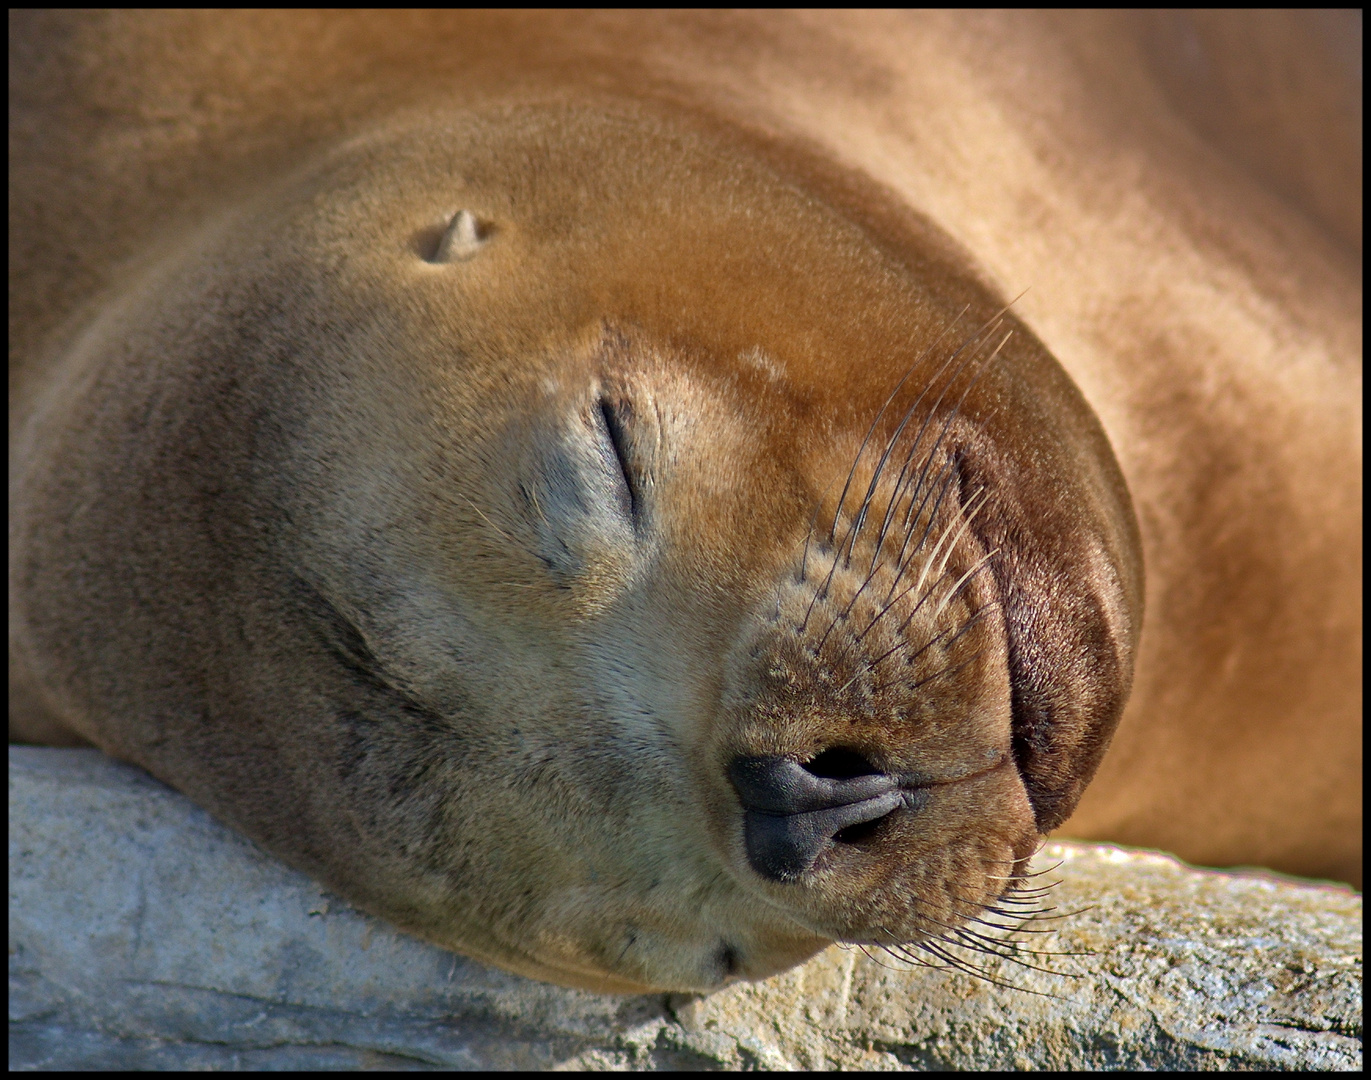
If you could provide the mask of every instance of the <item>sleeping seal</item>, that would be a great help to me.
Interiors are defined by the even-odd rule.
[[[1034,846],[1081,807],[1069,831],[1170,847],[1193,859],[1350,876],[1358,865],[1357,278],[1335,243],[1228,166],[1165,109],[1125,19],[1053,16],[869,16],[171,13],[21,16],[14,30],[11,573],[12,737],[93,744],[150,771],[358,904],[433,942],[534,977],[605,991],[700,990],[777,972],[836,940],[884,946],[932,941],[1012,899]],[[719,44],[736,39],[762,60],[754,70]],[[1150,123],[1117,130],[1141,99]],[[1005,62],[976,73],[986,45]]]

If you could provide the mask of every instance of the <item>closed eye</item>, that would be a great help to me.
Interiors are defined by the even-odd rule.
[[[598,412],[610,445],[612,449],[626,489],[628,515],[636,531],[640,525],[642,510],[642,492],[630,462],[631,458],[627,425],[626,409],[602,396],[598,402]]]

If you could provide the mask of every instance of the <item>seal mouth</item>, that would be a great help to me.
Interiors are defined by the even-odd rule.
[[[737,757],[728,766],[728,775],[743,805],[745,845],[749,864],[760,876],[776,882],[793,882],[808,872],[823,852],[834,844],[857,844],[876,835],[882,823],[902,807],[913,813],[925,806],[931,788],[972,779],[1002,767],[1009,754],[1001,755],[992,765],[961,776],[938,780],[879,772],[854,751],[827,751],[805,765],[784,757]]]

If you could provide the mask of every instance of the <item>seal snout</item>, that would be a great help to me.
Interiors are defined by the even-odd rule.
[[[744,836],[749,863],[758,874],[775,881],[793,881],[810,868],[829,843],[851,843],[869,830],[861,827],[874,825],[908,800],[896,777],[877,771],[852,751],[832,750],[820,755],[804,766],[784,757],[735,757],[727,772],[744,806]]]

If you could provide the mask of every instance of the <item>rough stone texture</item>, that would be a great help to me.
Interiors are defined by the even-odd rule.
[[[351,909],[146,775],[89,751],[10,748],[10,1068],[870,1068],[1066,1068],[1357,1069],[1361,1067],[1361,897],[1345,889],[1193,870],[1164,856],[1100,846],[1053,844],[1040,857],[1060,881],[1046,902],[1065,915],[1049,933],[1019,935],[1041,952],[1094,954],[1027,959],[1066,974],[1050,975],[994,959],[984,970],[1018,990],[837,947],[785,975],[700,998],[664,995],[616,999],[560,989],[492,970],[413,940]]]

